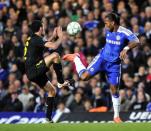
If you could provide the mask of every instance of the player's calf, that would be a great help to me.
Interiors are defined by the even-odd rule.
[[[56,93],[56,89],[55,88],[51,83],[51,82],[48,81],[44,88],[48,93],[48,97],[46,99],[46,118],[50,123],[52,120],[52,118],[51,118],[54,105],[54,101]]]
[[[110,85],[110,87],[112,98],[113,107],[114,113],[114,118],[113,119],[115,123],[121,123],[122,121],[120,118],[119,114],[120,110],[120,100],[118,91],[118,87],[114,85]]]
[[[52,113],[54,105],[54,99],[56,98],[52,97],[47,97],[46,102],[46,119],[50,121],[52,121]]]

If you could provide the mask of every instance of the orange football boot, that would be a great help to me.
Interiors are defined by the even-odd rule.
[[[113,119],[114,121],[114,123],[122,123],[123,122],[120,117],[117,117]]]
[[[63,60],[73,62],[75,57],[78,56],[79,57],[81,56],[77,53],[73,53],[75,54],[67,54],[63,56]]]

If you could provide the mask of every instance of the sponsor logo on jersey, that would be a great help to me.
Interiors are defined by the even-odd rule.
[[[106,39],[106,42],[110,44],[120,45],[120,41],[116,41],[108,39]]]

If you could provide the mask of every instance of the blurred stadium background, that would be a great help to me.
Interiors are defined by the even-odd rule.
[[[87,66],[98,52],[105,45],[104,26],[103,21],[106,14],[112,11],[117,12],[120,16],[120,21],[121,25],[133,31],[139,38],[142,46],[138,48],[133,49],[125,60],[122,65],[122,74],[120,88],[121,110],[121,116],[125,122],[151,122],[151,0],[1,0],[0,3],[0,123],[44,123],[45,100],[47,93],[42,89],[32,84],[27,78],[25,74],[23,55],[23,51],[26,39],[31,34],[31,30],[29,28],[34,19],[39,19],[43,21],[45,25],[46,34],[45,38],[49,38],[52,34],[53,28],[59,25],[63,27],[64,33],[62,44],[57,51],[61,56],[68,53],[79,52],[82,58],[83,63]],[[88,122],[100,123],[112,122],[112,104],[108,86],[105,75],[102,72],[90,80],[85,82],[79,80],[75,70],[75,65],[62,61],[63,65],[63,71],[65,79],[75,78],[76,82],[73,88],[66,88],[58,90],[57,96],[55,101],[54,118],[55,122],[73,123]],[[74,38],[69,36],[66,32],[66,26],[71,21],[78,21],[81,25],[83,29],[81,33]],[[98,128],[94,128],[90,124],[86,129],[106,129],[111,130],[112,128],[118,131],[118,126],[115,125],[107,126],[104,124]],[[50,79],[53,84],[57,86],[57,82],[55,74],[52,68]],[[140,126],[133,125],[136,130],[148,129],[145,124],[140,124]],[[13,129],[9,126],[0,125],[0,129]],[[52,50],[46,50],[45,55],[54,51]],[[127,130],[133,130],[131,124]],[[48,129],[52,129],[55,131],[55,125]],[[41,129],[48,126],[37,126]],[[67,129],[63,126],[60,126],[60,129]],[[80,125],[79,127],[79,131],[83,129]],[[24,130],[27,126],[29,125],[25,125]],[[18,129],[22,129],[23,126]],[[33,124],[33,129],[35,129]]]

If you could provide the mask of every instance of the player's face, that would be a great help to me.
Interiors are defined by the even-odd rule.
[[[104,22],[105,24],[105,28],[110,31],[113,31],[114,27],[114,22],[110,20],[107,18],[106,17]]]

